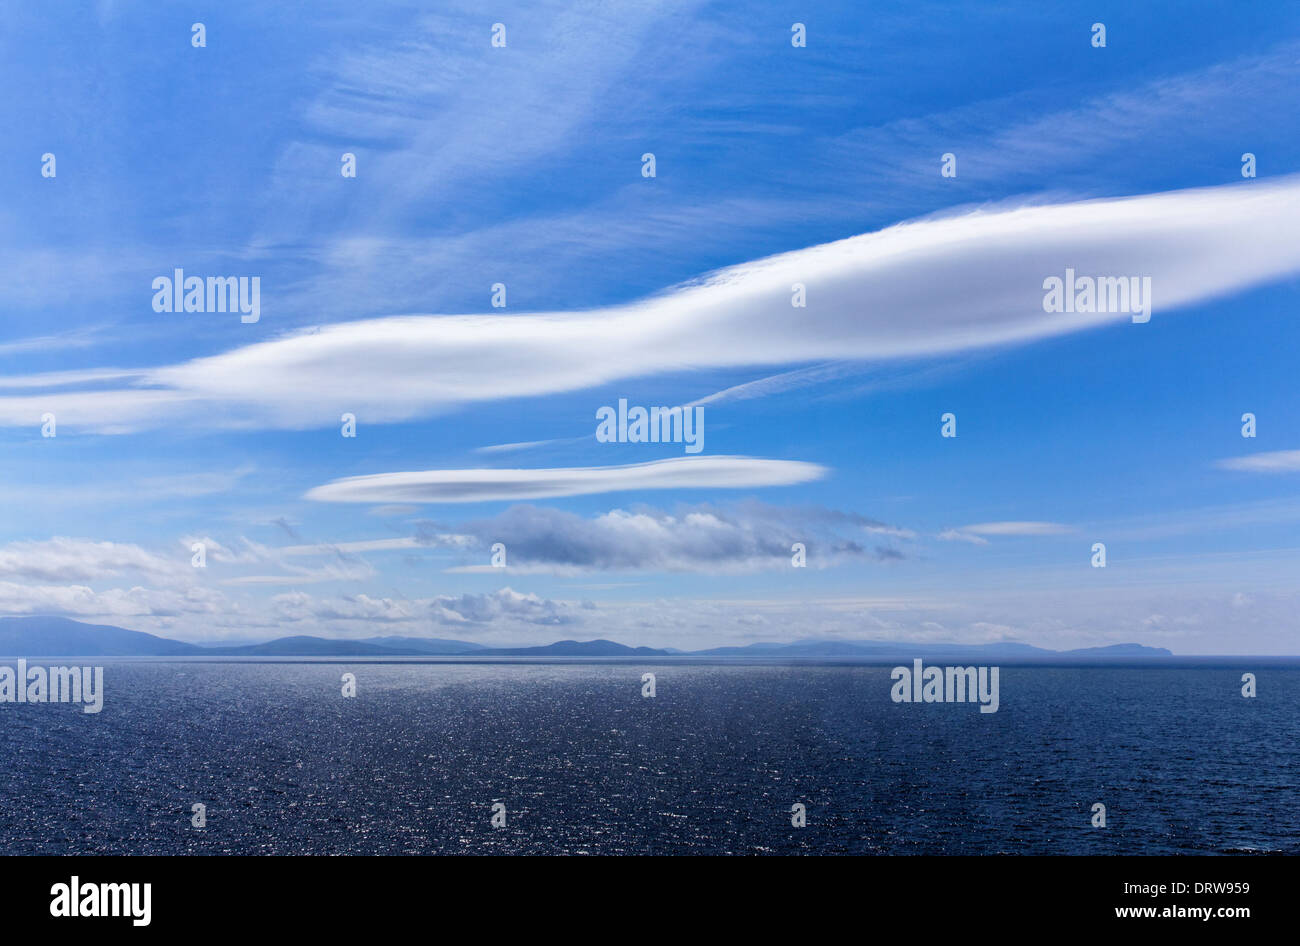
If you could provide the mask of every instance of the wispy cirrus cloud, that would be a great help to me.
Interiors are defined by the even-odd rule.
[[[831,364],[797,369],[734,385],[694,401],[685,406],[690,407],[733,401],[748,400],[777,395],[811,386],[835,381],[863,370],[861,366],[849,364]]]
[[[205,535],[181,537],[180,544],[189,551],[197,543],[202,545],[206,571],[211,568],[212,580],[224,586],[257,586],[314,584],[339,581],[349,582],[372,579],[377,571],[358,553],[411,547],[412,543],[404,539],[386,539],[361,542],[273,547],[242,537],[236,542],[227,544]],[[303,556],[328,557],[327,561],[313,567],[302,566],[291,560]]]
[[[827,143],[823,160],[828,176],[844,190],[865,163],[873,167],[907,200],[939,193],[952,184],[935,173],[936,141],[959,156],[961,181],[989,185],[1027,176],[1060,188],[1062,180],[1094,182],[1118,177],[1117,166],[1130,149],[1141,145],[1151,167],[1174,161],[1187,165],[1204,159],[1211,167],[1219,158],[1211,157],[1221,142],[1258,137],[1262,116],[1277,109],[1293,109],[1300,104],[1300,45],[1290,38],[1272,48],[1194,70],[1168,75],[1061,104],[1059,88],[976,102],[923,116],[902,118],[881,125],[856,128]],[[1207,158],[1197,158],[1203,145]]]
[[[985,536],[1035,536],[1064,534],[1073,531],[1070,527],[1059,523],[1040,521],[1000,521],[973,524],[961,527],[960,531]]]
[[[1300,472],[1300,450],[1266,452],[1219,460],[1215,465],[1221,469],[1243,472],[1260,473],[1283,473]]]
[[[756,107],[753,81],[745,92],[724,91],[707,71],[698,76],[713,107],[700,116],[673,106],[672,126],[679,141],[706,145],[713,168],[746,164],[749,172],[736,182],[724,173],[703,193],[676,182],[648,199],[645,188],[627,185],[568,209],[487,221],[468,231],[361,237],[351,227],[307,250],[318,272],[302,286],[294,307],[316,321],[324,310],[345,318],[341,303],[379,283],[391,288],[391,311],[415,311],[434,291],[455,294],[466,270],[509,270],[520,283],[574,292],[574,268],[596,270],[651,247],[655,258],[688,267],[693,240],[734,248],[739,258],[767,251],[773,231],[818,223],[840,234],[859,221],[900,219],[951,205],[954,182],[936,174],[938,153],[947,150],[961,155],[960,200],[999,198],[1011,190],[1057,189],[1077,195],[1139,191],[1170,165],[1195,168],[1199,181],[1221,180],[1224,141],[1260,142],[1260,128],[1300,104],[1300,47],[1286,41],[1272,49],[1072,100],[1053,87],[829,133],[782,108],[782,123],[746,123],[740,135],[719,117],[720,106],[748,113]],[[596,70],[567,70],[561,98],[511,120],[569,125],[570,140],[541,129],[510,149],[494,148],[473,166],[484,184],[514,162],[515,187],[534,179],[542,149],[562,168],[584,166],[591,125],[575,118],[569,106],[585,101],[591,114],[623,115],[634,106],[662,109],[664,104],[640,81],[666,53],[658,43],[672,36],[675,73],[681,73],[686,44],[702,44],[716,25],[666,31],[663,18],[647,32],[639,15],[605,27],[611,49],[618,48],[624,83],[611,86],[604,56]],[[411,210],[404,182],[425,181],[433,143],[384,154],[383,187],[364,195],[401,218]],[[547,63],[529,63],[526,71],[480,69],[472,96],[498,102],[516,98],[515,79],[533,83]],[[384,102],[392,88],[360,89],[347,76],[339,97],[349,111],[326,134],[351,133],[367,119],[356,102]],[[765,25],[728,25],[726,45],[739,69],[768,42]],[[454,125],[481,140],[470,145],[477,151],[496,131],[494,108],[484,106]],[[378,52],[404,69],[416,87],[431,85],[421,50],[413,55]],[[315,139],[296,173],[307,175],[334,155]],[[839,71],[819,77],[850,83],[872,79]],[[447,120],[430,122],[436,142],[448,135]],[[689,10],[660,11],[680,24],[690,21]],[[767,89],[774,102],[786,101],[787,88]],[[872,46],[871,58],[879,66],[883,33]],[[414,125],[429,123],[425,114],[400,116]],[[290,227],[295,250],[305,226]],[[1138,146],[1147,160],[1128,160]],[[862,188],[865,167],[874,186]]]
[[[585,435],[580,437],[564,438],[555,438],[543,440],[487,445],[475,448],[473,452],[489,454],[517,452],[560,444],[577,443],[593,439],[593,435]]]
[[[364,128],[364,159],[372,166],[356,180],[362,191],[353,199],[369,221],[411,215],[413,204],[440,202],[446,189],[466,179],[481,181],[530,167],[545,155],[567,151],[605,109],[619,109],[625,94],[643,82],[645,59],[677,20],[691,19],[701,0],[678,0],[606,7],[541,0],[512,10],[504,48],[493,48],[473,4],[445,4],[363,45],[351,42],[319,63],[318,92],[308,103],[301,123],[310,133],[287,147],[276,170],[295,197],[297,182],[311,177],[322,163],[338,164],[338,150],[323,140],[342,136],[351,141]],[[318,219],[308,198],[292,214],[273,217],[264,226],[294,243],[300,242],[304,222]]]

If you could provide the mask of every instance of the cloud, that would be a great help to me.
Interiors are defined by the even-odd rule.
[[[274,244],[309,262],[310,273],[284,302],[291,318],[334,322],[360,303],[367,314],[418,310],[431,295],[462,297],[466,272],[510,272],[513,285],[572,297],[578,284],[595,285],[631,253],[654,258],[648,270],[689,274],[695,246],[728,247],[734,260],[769,250],[773,238],[803,226],[841,235],[861,220],[895,220],[951,205],[954,186],[974,201],[1044,188],[1062,188],[1090,194],[1142,192],[1165,178],[1163,170],[1176,165],[1193,180],[1222,180],[1221,142],[1245,140],[1260,153],[1275,153],[1287,135],[1276,114],[1293,114],[1300,101],[1300,48],[1293,42],[1182,74],[1126,78],[1113,93],[1090,84],[1081,98],[1055,83],[928,114],[868,115],[858,128],[821,120],[830,102],[849,95],[867,74],[850,70],[819,74],[816,106],[781,109],[781,123],[763,122],[754,107],[780,98],[790,87],[763,74],[761,50],[770,48],[766,24],[727,23],[725,43],[716,42],[717,17],[696,18],[660,9],[675,26],[640,32],[639,16],[601,27],[609,52],[616,49],[622,83],[558,58],[516,59],[527,51],[511,51],[511,70],[496,57],[455,87],[460,95],[497,104],[468,114],[419,90],[439,82],[425,69],[428,53],[413,28],[398,46],[373,51],[378,87],[346,74],[339,89],[320,84],[345,112],[301,146],[282,190],[299,197],[300,212],[265,215],[278,234]],[[447,135],[500,134],[500,102],[526,102],[558,64],[565,83],[544,109],[526,108],[509,120],[552,124],[577,101],[584,114],[560,139],[528,130],[517,147],[486,150],[470,167],[478,186],[462,188],[464,195],[491,195],[499,172],[512,175],[511,193],[585,171],[595,150],[618,139],[618,128],[642,128],[647,114],[659,114],[680,144],[696,143],[692,163],[703,174],[662,176],[655,187],[597,185],[579,201],[510,211],[465,214],[481,223],[470,230],[428,227],[447,203],[446,186],[427,192],[430,155],[437,154],[438,180],[446,184]],[[349,188],[356,209],[335,217],[336,230],[324,229],[309,192],[296,186],[338,155],[328,142],[376,125],[386,153]],[[959,182],[936,174],[936,141],[961,157]],[[669,60],[681,87],[665,98],[666,85],[639,81]],[[902,69],[917,69],[914,44],[896,45]],[[330,74],[355,54],[355,40],[321,69]],[[434,205],[414,234],[405,226],[424,201]],[[388,223],[362,236],[352,222],[359,216]],[[887,46],[888,27],[870,46],[874,69]],[[414,126],[398,131],[374,113],[391,105],[399,123]],[[702,112],[678,107],[701,94],[712,104]],[[718,119],[719,110],[755,115],[744,122]],[[717,83],[718,69],[751,81]],[[530,151],[541,141],[553,147],[543,161]],[[705,52],[683,73],[691,48]],[[864,167],[878,186],[861,188]],[[726,172],[741,163],[749,169],[743,177]],[[1127,160],[1136,147],[1148,160]],[[438,42],[440,63],[450,51]],[[755,91],[774,80],[767,96]],[[320,242],[303,244],[309,231]]]
[[[1052,522],[1036,521],[1002,521],[973,524],[961,527],[959,531],[984,536],[1036,536],[1065,534],[1073,530],[1068,526]]]
[[[297,556],[308,555],[326,555],[330,554],[401,550],[416,548],[420,545],[411,537],[400,537],[372,540],[279,547],[276,551],[281,555]]]
[[[1259,453],[1241,457],[1223,459],[1216,462],[1216,466],[1222,469],[1245,472],[1262,473],[1279,473],[1300,472],[1300,450]]]
[[[963,541],[979,545],[989,544],[985,536],[1045,536],[1067,534],[1073,531],[1071,527],[1056,523],[1040,521],[999,521],[973,524],[943,531],[936,537],[946,541]]]
[[[842,194],[861,166],[878,168],[879,179],[904,195],[930,194],[950,184],[934,172],[934,141],[947,142],[945,149],[960,155],[961,179],[969,183],[1008,182],[1014,178],[1044,179],[1054,184],[1075,175],[1095,185],[1098,180],[1131,179],[1142,170],[1123,166],[1122,155],[1140,146],[1156,168],[1177,159],[1183,166],[1197,167],[1204,146],[1262,132],[1267,109],[1295,108],[1300,76],[1300,46],[1289,39],[1265,53],[1242,56],[1183,73],[1163,74],[1138,84],[1126,83],[1119,91],[1090,95],[1061,109],[1061,88],[1029,89],[1013,95],[977,101],[923,117],[907,116],[884,124],[856,128],[834,139],[825,156],[827,175]]]
[[[299,119],[305,132],[278,161],[277,177],[294,185],[323,161],[338,162],[334,139],[353,141],[362,133],[370,169],[356,181],[363,185],[368,174],[381,184],[354,197],[369,219],[392,220],[438,200],[447,188],[459,189],[465,180],[487,181],[535,166],[543,157],[572,150],[605,108],[623,106],[629,90],[644,85],[646,46],[654,47],[677,22],[690,18],[698,0],[607,6],[544,0],[513,9],[507,25],[508,50],[495,49],[487,42],[467,41],[465,17],[453,9],[421,16],[381,35],[383,42],[360,44],[355,36],[320,57],[315,86],[320,89]],[[318,218],[310,198],[297,187],[286,188],[298,201],[266,219],[267,236],[300,242],[305,227]],[[367,238],[357,238],[353,243],[364,255]],[[688,62],[674,62],[678,73],[693,68]]]
[[[1257,536],[1264,527],[1287,527],[1300,522],[1300,501],[1288,498],[1260,500],[1164,511],[1146,511],[1138,515],[1093,524],[1089,527],[1114,539],[1146,541],[1195,534],[1228,533],[1235,531],[1247,531]]]
[[[798,369],[735,385],[696,400],[685,406],[690,407],[740,400],[746,400],[777,395],[810,386],[834,381],[865,370],[860,366],[848,364],[832,364]]]
[[[985,545],[989,544],[987,540],[977,535],[967,533],[954,529],[941,531],[937,536],[938,539],[946,541],[962,541],[978,545]]]
[[[407,551],[428,547],[430,540],[421,541],[413,536],[344,542],[274,547],[259,546],[244,538],[243,543],[251,554],[232,559],[228,550],[223,550],[217,560],[271,563],[284,570],[279,574],[252,574],[221,579],[221,584],[236,586],[316,584],[337,581],[360,581],[374,578],[378,573],[369,563],[359,557],[360,553]],[[465,548],[473,544],[472,537],[446,534],[435,537],[438,544],[445,548]],[[333,560],[315,568],[305,568],[285,560],[290,558],[330,556]]]
[[[0,547],[0,576],[41,581],[90,581],[132,572],[158,578],[175,578],[185,574],[184,569],[190,567],[188,558],[166,559],[136,545],[74,538],[57,537],[44,541],[16,541]]]
[[[436,623],[448,625],[484,624],[505,620],[536,625],[558,626],[579,623],[583,620],[580,609],[571,604],[544,599],[534,594],[520,594],[508,587],[489,594],[464,594],[456,596],[441,596],[430,602],[430,612]]]
[[[178,541],[185,550],[187,565],[193,544],[203,544],[205,561],[210,564],[214,563],[238,565],[262,563],[274,559],[274,550],[242,537],[239,541],[238,547],[227,545],[207,535],[183,535]]]
[[[280,574],[261,574],[227,575],[223,569],[218,580],[222,585],[239,586],[312,584],[335,581],[358,581],[372,578],[377,574],[375,569],[356,554],[360,552],[412,548],[410,539],[385,539],[360,542],[270,547],[242,537],[235,548],[205,536],[201,537],[183,537],[180,542],[188,551],[195,542],[203,543],[207,568],[215,566],[271,566],[281,570]],[[300,556],[331,556],[332,560],[313,568],[298,565],[288,560]],[[296,532],[282,519],[275,523],[296,538]]]
[[[275,596],[271,601],[277,620],[287,623],[329,621],[423,625],[432,624],[477,628],[496,625],[506,628],[537,625],[558,626],[579,623],[584,609],[571,603],[545,599],[533,594],[518,593],[507,587],[490,593],[450,595],[419,599],[376,598],[364,594],[319,599],[300,591]]]
[[[305,570],[291,574],[269,575],[248,575],[221,580],[222,585],[239,586],[316,584],[337,581],[357,581],[372,578],[377,574],[373,569],[354,570],[350,571],[332,568],[313,571]]]
[[[374,474],[341,479],[310,489],[304,496],[308,499],[327,502],[390,503],[453,503],[550,498],[623,491],[663,489],[746,488],[793,485],[819,479],[827,472],[822,466],[803,462],[724,456],[681,457],[621,466],[538,469],[466,469]]]
[[[911,538],[913,533],[857,515],[819,508],[786,508],[747,502],[729,510],[702,504],[671,513],[649,508],[617,509],[589,518],[561,510],[525,505],[514,506],[493,518],[456,524],[455,531],[475,541],[477,550],[485,550],[498,541],[506,546],[508,568],[512,573],[576,574],[589,571],[738,572],[790,567],[795,542],[805,544],[808,568],[828,567],[849,561],[886,560],[903,557],[891,540]],[[457,573],[492,573],[491,565],[454,568]],[[431,546],[445,546],[442,534],[421,539]]]
[[[240,487],[255,471],[251,465],[228,471],[215,471],[154,476],[142,475],[135,464],[96,463],[94,476],[73,484],[38,481],[30,477],[14,482],[4,483],[0,488],[11,502],[47,501],[54,500],[61,505],[75,505],[102,508],[108,505],[128,504],[146,497],[152,504],[170,500],[185,500],[231,492]]]
[[[375,598],[365,594],[324,599],[319,599],[302,592],[292,592],[275,596],[270,600],[273,612],[279,621],[295,623],[308,620],[319,621],[356,621],[390,623],[413,621],[419,616],[420,608],[413,602],[388,598]]]
[[[0,357],[15,354],[25,354],[33,352],[62,351],[69,349],[90,347],[100,343],[102,330],[91,326],[87,326],[58,334],[0,342]],[[105,372],[106,377],[114,377],[114,372]]]
[[[390,539],[332,545],[269,548],[244,538],[229,546],[205,535],[181,537],[176,556],[158,555],[134,544],[61,537],[40,541],[17,541],[0,547],[0,579],[19,579],[28,585],[0,581],[6,587],[0,599],[0,610],[21,613],[52,613],[111,618],[122,616],[163,616],[212,611],[221,594],[202,585],[207,578],[224,586],[282,585],[365,580],[376,576],[374,569],[351,553],[420,547],[411,539]],[[138,577],[157,587],[97,590],[79,583],[129,576]],[[286,560],[295,556],[329,554],[334,559],[314,568],[304,568]],[[283,574],[229,575],[229,570],[271,565],[283,570]],[[196,570],[191,563],[193,543],[203,543],[206,568]],[[51,582],[55,585],[34,585],[30,582]]]
[[[281,560],[276,563],[285,571],[279,574],[250,574],[220,579],[220,584],[233,586],[246,585],[295,585],[342,581],[363,581],[375,578],[378,572],[365,561],[335,550],[336,560],[314,568],[301,567]]]
[[[838,360],[919,358],[1030,341],[1129,320],[1123,313],[1044,313],[1042,281],[1071,267],[1079,273],[1151,277],[1156,319],[1178,308],[1300,272],[1300,176],[1143,196],[1026,207],[977,210],[915,222],[726,269],[640,302],[591,311],[501,315],[398,316],[335,324],[175,365],[141,369],[126,386],[0,395],[0,425],[28,426],[45,411],[55,411],[61,425],[118,432],[186,421],[229,427],[315,428],[334,424],[343,410],[378,424],[416,418],[477,402],[579,390],[622,379],[689,370]],[[789,305],[794,282],[807,286],[807,308]]]
[[[574,443],[592,439],[594,435],[585,435],[580,437],[564,438],[556,438],[543,440],[487,445],[475,448],[474,452],[481,453],[507,453],[533,449],[557,444]]]
[[[405,517],[419,512],[419,507],[406,504],[390,504],[377,506],[369,510],[369,514],[379,517],[391,518],[392,517]]]
[[[229,613],[218,594],[200,586],[181,591],[150,589],[137,586],[129,588],[115,588],[98,591],[84,585],[32,585],[0,581],[0,613],[54,615],[115,620],[133,617],[163,618],[184,615],[216,615]]]

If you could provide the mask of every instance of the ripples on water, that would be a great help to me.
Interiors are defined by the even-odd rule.
[[[975,704],[892,704],[888,668],[581,664],[106,663],[104,712],[91,716],[72,705],[0,705],[0,848],[6,853],[284,854],[299,853],[1148,853],[1300,850],[1300,809],[1293,776],[1300,669],[1259,670],[1259,698],[1240,697],[1240,668],[1063,669],[1002,667],[1000,712],[982,715]],[[347,670],[358,674],[358,698],[343,699],[339,677]],[[1107,805],[1108,828],[1090,828],[1091,804]],[[657,698],[641,697],[641,673],[657,673]],[[507,828],[490,827],[491,804],[507,805]],[[207,804],[207,828],[190,826],[192,803]],[[808,827],[791,827],[790,805],[807,805]]]

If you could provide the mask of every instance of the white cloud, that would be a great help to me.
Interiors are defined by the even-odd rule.
[[[188,558],[165,559],[136,545],[74,538],[56,537],[45,541],[16,541],[0,547],[0,576],[41,581],[88,581],[130,573],[173,578],[184,574],[184,568],[190,567]]]
[[[135,384],[113,388],[57,390],[0,397],[0,425],[28,426],[45,411],[55,411],[61,425],[115,432],[188,421],[233,427],[309,428],[335,424],[343,410],[379,423],[409,419],[476,402],[579,390],[615,380],[674,371],[849,359],[917,358],[1039,339],[1128,320],[1128,315],[1044,313],[1042,281],[1071,267],[1079,273],[1151,277],[1156,320],[1181,306],[1232,293],[1300,271],[1300,176],[1137,197],[971,212],[916,222],[719,271],[701,280],[637,303],[592,311],[501,315],[399,316],[331,325],[176,365],[142,369]],[[807,309],[791,309],[790,288],[795,281],[807,285]]]
[[[188,551],[195,542],[203,543],[208,568],[215,566],[272,566],[282,570],[277,574],[256,574],[230,575],[225,568],[214,572],[213,577],[223,585],[238,586],[314,584],[335,581],[357,581],[373,578],[378,572],[354,553],[364,551],[380,551],[415,547],[410,539],[371,540],[363,542],[272,547],[241,537],[237,547],[228,546],[209,537],[183,537],[180,542]],[[287,560],[295,556],[331,556],[332,560],[314,568],[303,567]]]
[[[987,536],[1045,536],[1066,534],[1074,531],[1071,527],[1057,523],[1040,521],[998,521],[972,524],[940,532],[936,538],[947,541],[963,541],[978,545],[988,545]]]
[[[1261,528],[1290,526],[1300,522],[1300,501],[1289,499],[1272,499],[1154,512],[1090,524],[1089,528],[1111,538],[1137,541],[1156,540],[1195,534],[1228,533],[1235,531],[1248,531],[1259,536]]]
[[[977,535],[966,533],[956,529],[949,529],[938,533],[937,538],[946,541],[962,541],[977,545],[985,545],[989,544],[987,540]]]
[[[1182,569],[1168,581],[1036,585],[1026,588],[1019,570],[979,591],[946,589],[848,597],[796,595],[792,597],[736,599],[682,597],[603,602],[598,609],[585,602],[550,599],[504,587],[492,592],[407,599],[358,595],[318,598],[296,591],[266,601],[242,602],[198,586],[181,593],[133,587],[97,591],[82,585],[38,586],[0,581],[0,614],[57,614],[144,630],[183,640],[203,640],[258,630],[262,639],[290,634],[367,637],[377,623],[393,634],[427,636],[434,626],[455,628],[454,636],[502,645],[550,642],[561,637],[602,637],[634,645],[698,648],[758,641],[791,641],[806,637],[971,643],[1013,639],[1055,649],[1129,642],[1168,647],[1180,654],[1292,654],[1298,629],[1296,592],[1284,578],[1273,589],[1254,582],[1216,581],[1212,571],[1190,591]],[[1230,641],[1222,637],[1223,626],[1235,629]]]
[[[411,206],[467,181],[488,179],[532,166],[549,154],[571,150],[605,107],[624,108],[628,89],[641,86],[648,66],[643,58],[679,22],[690,17],[699,0],[674,0],[646,4],[574,5],[563,0],[544,0],[514,8],[507,24],[508,50],[465,40],[466,20],[454,10],[425,14],[374,44],[347,43],[341,53],[333,50],[319,62],[319,94],[307,106],[300,122],[307,132],[279,159],[278,176],[295,184],[324,161],[339,162],[333,139],[354,140],[360,128],[368,139],[385,143],[362,154],[369,167],[356,183],[370,176],[384,184],[355,198],[364,202],[368,219],[390,220],[410,213]],[[268,217],[263,224],[279,238],[300,242],[306,225],[314,218],[311,198],[301,195],[296,204]],[[351,255],[368,256],[374,241],[364,235],[336,246],[337,262],[346,265]],[[679,75],[692,67],[688,57],[673,63]]]
[[[377,506],[369,510],[369,514],[379,517],[389,518],[398,517],[398,518],[413,515],[419,511],[419,507],[406,504],[389,504]]]
[[[1178,159],[1195,168],[1201,146],[1250,134],[1266,120],[1267,109],[1294,109],[1300,75],[1300,46],[1290,39],[1262,54],[1251,54],[1183,73],[1163,74],[1137,85],[1127,83],[1118,91],[1094,95],[1061,108],[1061,89],[1055,87],[978,101],[922,117],[908,116],[884,124],[859,127],[837,138],[829,157],[831,180],[847,183],[867,163],[895,190],[907,194],[936,192],[949,183],[934,172],[934,141],[960,156],[962,180],[1004,182],[1026,177],[1059,180],[1084,172],[1090,181],[1118,177],[1123,156],[1140,147],[1155,165]],[[1132,165],[1122,170],[1132,179]]]
[[[1300,48],[1294,42],[1211,66],[1077,99],[1058,87],[1026,90],[930,114],[911,114],[881,124],[873,117],[849,131],[823,129],[816,109],[783,123],[720,121],[717,111],[750,112],[753,92],[723,91],[715,80],[722,48],[742,70],[769,40],[765,26],[728,23],[724,45],[712,40],[717,24],[645,32],[621,10],[618,27],[603,26],[602,36],[619,57],[623,83],[551,56],[505,71],[497,61],[458,88],[473,98],[521,103],[536,92],[512,84],[520,78],[531,86],[561,63],[564,101],[525,111],[527,121],[567,121],[577,92],[586,112],[561,140],[529,130],[524,145],[484,153],[471,168],[483,193],[499,172],[514,174],[516,188],[536,184],[538,167],[576,170],[586,165],[591,134],[606,140],[619,119],[665,108],[662,85],[640,82],[669,57],[678,78],[691,57],[686,42],[708,51],[695,79],[714,105],[702,115],[676,109],[671,119],[678,135],[709,142],[714,169],[749,161],[749,173],[738,179],[716,174],[708,190],[622,186],[547,214],[484,215],[475,229],[396,235],[422,199],[440,205],[442,190],[426,191],[430,153],[438,153],[438,181],[447,183],[442,144],[449,132],[445,102],[423,100],[417,89],[434,83],[423,66],[427,53],[421,48],[378,49],[382,76],[400,87],[398,119],[432,133],[421,141],[418,130],[383,128],[382,137],[416,144],[376,156],[384,162],[373,191],[350,189],[370,220],[387,220],[392,236],[358,236],[353,227],[322,233],[304,191],[302,216],[268,214],[284,244],[311,261],[314,273],[292,292],[293,315],[316,322],[345,318],[355,299],[372,299],[374,286],[385,286],[388,304],[364,313],[416,311],[430,295],[462,292],[464,273],[502,270],[534,291],[572,293],[574,272],[601,270],[649,249],[659,263],[686,268],[699,245],[726,246],[742,260],[750,247],[767,247],[776,235],[814,221],[841,234],[861,219],[897,219],[951,205],[953,182],[935,173],[935,141],[961,156],[961,190],[975,199],[1043,188],[1086,189],[1086,193],[1132,193],[1175,162],[1194,178],[1219,181],[1224,170],[1216,154],[1223,141],[1258,141],[1258,129],[1300,104]],[[285,176],[301,181],[335,156],[325,142],[375,123],[373,112],[394,97],[389,87],[370,88],[348,77],[342,91],[344,113]],[[497,133],[494,108],[467,116],[454,111],[454,134]],[[561,145],[542,162],[530,151],[539,141]],[[409,97],[396,72],[409,68],[417,93]],[[874,188],[861,188],[862,168],[871,167]],[[321,234],[317,246],[301,242],[307,231]],[[876,42],[871,58],[878,69],[884,49]],[[1137,148],[1147,159],[1138,166],[1128,157]],[[677,23],[690,17],[661,9]],[[851,70],[838,78],[852,86]]]
[[[556,438],[543,440],[487,445],[475,448],[474,452],[481,453],[507,453],[533,449],[557,444],[574,443],[592,439],[594,435],[585,435],[580,437],[566,438]]]
[[[419,544],[412,536],[382,539],[281,547],[275,550],[281,555],[298,556],[325,555],[341,553],[351,553],[402,550],[420,548]]]
[[[1300,450],[1257,453],[1241,457],[1219,460],[1216,464],[1219,468],[1236,471],[1262,473],[1277,473],[1300,472]]]
[[[375,598],[365,594],[319,599],[302,592],[292,592],[275,596],[271,600],[272,611],[278,619],[285,622],[318,621],[355,621],[388,623],[414,621],[419,615],[421,610],[416,602],[389,598]]]
[[[536,625],[555,626],[579,623],[584,609],[576,604],[541,598],[537,595],[516,592],[509,588],[502,588],[494,592],[479,594],[444,595],[431,598],[413,599],[376,598],[366,595],[317,598],[300,591],[279,595],[272,599],[273,612],[283,622],[379,622],[387,624],[409,624],[413,629],[426,628],[429,623],[475,629],[476,633],[487,626],[497,630],[528,629]]]
[[[430,601],[430,613],[437,623],[448,625],[490,624],[503,621],[534,625],[555,626],[582,623],[581,608],[570,603],[544,599],[534,594],[523,594],[506,587],[489,594],[464,594],[456,596],[441,596]]]
[[[833,364],[798,369],[735,385],[696,400],[685,406],[691,407],[737,400],[747,400],[781,394],[788,391],[832,381],[863,370],[859,365]]]
[[[739,488],[792,485],[822,478],[825,468],[806,462],[723,456],[679,457],[631,465],[581,468],[435,470],[378,474],[340,479],[309,490],[304,497],[315,501],[381,503],[452,503],[549,498],[611,492],[660,489]]]
[[[183,591],[150,589],[138,586],[97,591],[85,585],[37,585],[0,582],[0,614],[48,614],[113,621],[128,618],[159,618],[190,614],[212,615],[225,613],[220,596],[207,589],[196,587]]]
[[[1036,536],[1065,534],[1071,531],[1071,527],[1057,523],[1040,521],[999,521],[973,524],[961,527],[959,531],[982,536]]]

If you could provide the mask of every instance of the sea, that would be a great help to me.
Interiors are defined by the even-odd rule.
[[[0,852],[7,854],[883,854],[1248,854],[1300,852],[1300,802],[1296,768],[1300,726],[1300,663],[1276,658],[1189,659],[1105,667],[1001,665],[999,710],[981,714],[978,703],[899,703],[892,701],[890,667],[840,663],[772,664],[654,658],[648,661],[91,659],[104,668],[104,709],[91,715],[74,704],[0,704]],[[1255,673],[1257,696],[1242,696],[1245,672]],[[355,696],[343,696],[345,673],[355,677]]]

